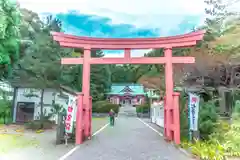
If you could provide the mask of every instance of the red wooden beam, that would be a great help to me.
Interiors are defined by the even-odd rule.
[[[143,49],[158,48],[162,48],[183,47],[189,47],[195,45],[197,41],[202,39],[205,31],[196,31],[198,32],[194,32],[182,35],[168,37],[152,38],[100,38],[84,37],[80,37],[62,33],[56,32],[52,32],[53,38],[60,43],[60,45],[64,47],[75,48],[83,48],[86,46],[90,47],[92,49],[124,49],[128,48],[133,49]]]
[[[58,41],[59,42],[73,43],[82,44],[91,44],[89,45],[96,44],[100,44],[107,45],[111,44],[118,45],[133,45],[138,44],[136,45],[142,44],[140,45],[147,44],[167,44],[176,43],[189,42],[199,40],[202,38],[202,35],[195,35],[190,37],[186,37],[175,39],[167,39],[163,41],[161,40],[151,39],[153,40],[138,40],[140,39],[133,40],[131,39],[124,41],[121,39],[110,41],[108,40],[102,41],[98,39],[93,40],[93,39],[86,40],[82,39],[78,39],[68,38],[64,36],[54,36],[54,40]]]
[[[124,58],[129,59],[131,58],[131,50],[129,49],[125,49],[124,52]]]
[[[91,58],[89,61],[90,64],[162,64],[166,63],[166,58],[164,57],[138,57],[134,58]],[[172,63],[193,63],[195,62],[195,58],[193,57],[172,57]],[[61,63],[64,64],[83,64],[83,58],[62,58]]]
[[[77,64],[83,64],[83,58],[61,58],[61,64],[74,64],[72,65]]]
[[[199,30],[201,31],[191,32],[186,34],[173,36],[166,37],[148,38],[100,38],[92,37],[76,36],[68,34],[67,34],[60,32],[52,32],[50,33],[54,36],[52,37],[60,37],[72,39],[89,41],[95,41],[108,42],[112,42],[116,41],[121,42],[140,42],[155,41],[159,41],[157,42],[169,40],[181,39],[191,37],[200,36],[198,35],[203,36],[205,32],[204,30]],[[200,38],[199,40],[201,40]]]
[[[134,44],[130,45],[124,44],[126,45],[118,44],[90,44],[92,45],[88,44],[88,46],[92,49],[96,49],[117,50],[121,50],[126,48],[137,49],[144,49],[161,48],[170,48],[177,47],[175,48],[187,47],[191,47],[196,45],[196,41],[191,41],[189,42],[176,43],[166,44]],[[60,42],[60,44],[62,47],[71,48],[85,48],[83,47],[87,45],[85,44],[72,43],[66,42]]]

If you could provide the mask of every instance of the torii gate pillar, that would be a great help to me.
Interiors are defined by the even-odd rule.
[[[90,113],[92,109],[92,106],[90,106],[90,100],[89,102],[90,94],[90,65],[89,61],[91,57],[91,49],[90,47],[86,47],[84,48],[83,61],[83,70],[82,75],[83,73],[82,80],[82,84],[83,102],[83,109],[85,110],[84,123],[84,136],[89,138],[90,136],[91,138],[91,132],[90,134],[91,129],[91,125],[90,121],[91,117],[90,118],[91,113]]]
[[[166,97],[166,107],[165,105],[166,116],[165,120],[167,120],[165,128],[166,128],[166,136],[169,140],[171,136],[171,130],[168,128],[170,127],[172,122],[171,121],[172,116],[171,114],[171,110],[173,106],[173,88],[174,90],[173,83],[173,74],[172,57],[172,49],[170,48],[166,48],[164,52],[165,56],[167,61],[165,65],[165,79]]]

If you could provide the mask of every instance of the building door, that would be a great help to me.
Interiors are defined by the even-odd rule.
[[[18,102],[17,105],[17,111],[16,118],[16,122],[22,122],[20,123],[28,122],[34,119],[34,109],[35,103],[33,102]]]

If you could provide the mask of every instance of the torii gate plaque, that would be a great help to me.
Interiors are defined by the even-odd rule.
[[[89,99],[90,95],[90,65],[93,64],[165,64],[165,70],[166,100],[164,108],[165,112],[165,137],[169,140],[174,140],[175,144],[180,144],[180,122],[179,117],[178,113],[174,112],[173,99],[173,91],[174,87],[173,80],[173,63],[195,63],[195,57],[172,57],[172,48],[190,47],[196,45],[197,41],[202,39],[204,35],[205,31],[198,31],[182,35],[168,37],[154,38],[102,38],[80,37],[57,32],[52,32],[54,40],[59,42],[61,46],[71,48],[82,48],[84,51],[83,57],[77,58],[62,58],[61,63],[64,64],[83,64],[83,78],[82,80],[83,106],[79,104],[78,106],[78,110],[82,111],[83,107],[85,110],[85,115],[79,114],[77,115],[78,119],[83,119],[84,124],[84,135],[90,138],[91,134],[89,128],[91,127],[90,120],[91,118],[89,112],[91,112],[91,108]],[[123,58],[92,58],[90,53],[91,49],[125,50]],[[164,57],[138,57],[134,58],[130,56],[131,49],[155,49],[157,48],[164,48]],[[82,144],[82,139],[77,138],[77,137],[81,137],[80,132],[76,132],[76,140],[76,144]],[[78,121],[76,130],[83,130],[82,125]]]

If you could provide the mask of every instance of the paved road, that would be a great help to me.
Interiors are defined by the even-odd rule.
[[[177,149],[171,145],[166,143],[157,133],[153,131],[144,124],[137,119],[133,117],[119,117],[116,122],[116,126],[112,127],[107,127],[90,141],[87,142],[79,148],[65,160],[186,160],[191,159],[187,157]]]

